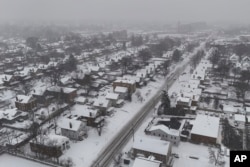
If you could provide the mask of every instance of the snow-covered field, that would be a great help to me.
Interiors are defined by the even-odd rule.
[[[4,154],[0,156],[0,167],[47,167],[49,166],[45,165],[38,163],[32,161],[17,157],[7,154]]]

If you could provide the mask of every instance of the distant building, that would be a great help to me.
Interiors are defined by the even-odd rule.
[[[119,41],[126,41],[127,39],[127,31],[125,30],[122,30],[118,31],[113,31],[113,33],[112,33],[114,38]]]

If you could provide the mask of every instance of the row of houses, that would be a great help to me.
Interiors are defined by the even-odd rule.
[[[209,82],[209,76],[205,74],[210,70],[212,66],[209,60],[201,60],[200,64],[199,64],[193,72],[190,79],[187,84],[182,85],[182,86],[177,94],[177,98],[176,105],[177,108],[185,109],[187,111],[191,111],[191,113],[195,113],[196,110],[198,106],[200,100],[201,94],[204,89],[203,85],[207,83],[205,82]]]

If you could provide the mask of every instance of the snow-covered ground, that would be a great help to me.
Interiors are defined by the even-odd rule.
[[[4,154],[0,156],[0,166],[3,167],[47,167],[49,166],[45,165],[38,163],[25,159],[17,157],[7,154]]]

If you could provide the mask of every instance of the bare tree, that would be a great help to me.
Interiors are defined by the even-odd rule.
[[[224,164],[222,160],[222,157],[219,151],[217,150],[218,151],[213,150],[210,146],[208,149],[209,153],[209,159],[210,163],[215,165],[216,167],[217,165],[222,166]]]

